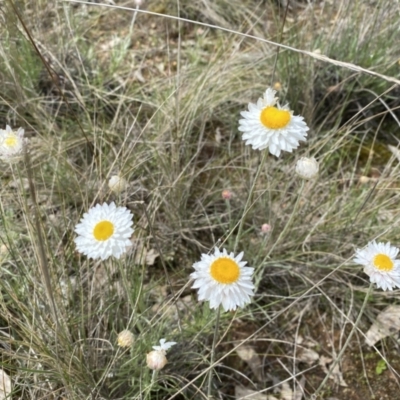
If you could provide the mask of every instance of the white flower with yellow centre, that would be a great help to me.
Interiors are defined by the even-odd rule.
[[[242,138],[248,145],[252,145],[253,149],[262,150],[268,148],[270,153],[278,157],[282,151],[291,152],[299,146],[299,141],[305,141],[309,129],[301,116],[294,116],[288,105],[281,107],[278,102],[278,99],[275,97],[276,91],[268,87],[263,98],[259,99],[256,104],[249,103],[248,108],[250,110],[241,112],[241,114],[244,118],[239,120],[239,131],[243,132]]]
[[[194,280],[193,288],[198,289],[198,297],[199,301],[210,301],[210,309],[215,309],[222,305],[225,311],[236,310],[237,307],[242,307],[251,301],[250,297],[254,295],[253,291],[254,287],[252,280],[252,275],[255,268],[245,267],[247,262],[242,262],[243,252],[235,257],[233,253],[228,254],[225,248],[222,252],[216,247],[214,254],[209,255],[205,254],[201,254],[201,261],[197,262],[192,267],[196,270],[190,275]]]
[[[363,249],[357,249],[354,261],[356,263],[364,266],[364,272],[369,275],[371,283],[376,283],[378,288],[382,288],[384,290],[392,290],[396,287],[400,287],[400,261],[395,259],[400,250],[389,243],[377,243],[373,240]]]
[[[104,260],[112,256],[118,259],[131,245],[130,237],[134,231],[132,228],[133,223],[132,219],[133,215],[126,207],[117,207],[113,201],[110,205],[106,204],[98,204],[85,213],[79,224],[76,226],[75,231],[78,235],[74,240],[78,251],[86,255],[90,258],[96,259],[100,258]]]
[[[0,129],[0,158],[6,161],[11,161],[22,153],[24,146],[26,142],[26,139],[24,139],[24,129],[19,128],[17,132],[13,131],[9,125],[6,125],[6,130]]]

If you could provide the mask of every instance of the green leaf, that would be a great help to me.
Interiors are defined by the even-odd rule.
[[[387,368],[387,366],[385,360],[381,359],[382,360],[379,360],[376,366],[376,368],[375,370],[377,375],[381,375]]]

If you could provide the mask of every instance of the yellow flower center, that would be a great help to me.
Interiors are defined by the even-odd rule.
[[[13,135],[9,135],[4,141],[5,146],[10,147],[16,147],[18,143],[18,139],[17,136]]]
[[[233,260],[226,257],[222,257],[217,259],[211,264],[210,271],[211,276],[219,283],[224,284],[231,284],[237,281],[240,275],[240,269],[237,263]]]
[[[261,111],[260,118],[262,124],[266,127],[270,129],[279,129],[285,127],[290,121],[291,117],[291,113],[286,110],[281,110],[277,108],[272,106],[268,106]]]
[[[379,270],[384,272],[388,272],[392,270],[394,266],[394,264],[390,257],[384,254],[379,254],[374,257],[373,262],[374,266]]]
[[[100,241],[104,241],[108,239],[113,235],[114,231],[114,224],[107,220],[97,223],[93,231],[93,234],[96,240]]]

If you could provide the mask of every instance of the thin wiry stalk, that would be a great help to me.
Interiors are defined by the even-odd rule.
[[[250,211],[253,194],[259,177],[264,167],[265,162],[268,154],[268,150],[264,150],[262,156],[261,161],[258,166],[255,177],[254,177],[252,185],[248,195],[240,221],[237,235],[236,236],[234,247],[234,252],[236,252],[239,243],[241,238],[243,228],[247,213]]]
[[[288,221],[285,225],[284,229],[280,232],[278,237],[268,252],[266,256],[262,262],[261,265],[266,261],[272,253],[276,247],[281,241],[287,233],[290,227],[295,215],[297,215],[297,213],[304,188],[305,184],[305,183],[303,179],[301,180],[301,184],[297,197],[296,202],[291,213]]]
[[[282,47],[277,46],[276,51],[276,56],[274,62],[271,78],[270,85],[272,88],[275,81],[275,75],[278,62],[279,53],[281,48]],[[290,3],[290,0],[287,0],[287,2],[283,19],[282,25],[280,31],[279,43],[280,42],[282,42],[283,33],[287,17],[289,7]]]
[[[209,370],[208,379],[207,398],[210,399],[212,398],[212,389],[213,373],[214,369],[213,369],[215,357],[215,351],[219,330],[220,315],[221,309],[221,305],[217,310],[214,331],[212,346],[211,351],[210,363],[211,369]]]
[[[25,150],[25,161],[30,193],[32,201],[34,206],[35,222],[35,229],[37,237],[37,245],[38,249],[39,263],[44,281],[51,311],[53,315],[54,322],[59,326],[58,312],[56,304],[53,293],[52,285],[50,276],[50,272],[47,260],[44,240],[43,237],[42,228],[40,223],[41,219],[38,207],[31,166],[29,152]]]

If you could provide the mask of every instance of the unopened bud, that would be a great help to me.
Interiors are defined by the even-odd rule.
[[[226,189],[222,191],[222,198],[225,200],[229,200],[231,199],[233,194],[232,193],[230,190]]]
[[[122,330],[118,335],[117,342],[119,347],[131,347],[134,341],[134,335],[128,330]]]
[[[121,193],[127,186],[127,181],[123,178],[117,175],[115,175],[111,177],[108,183],[108,185],[111,191],[117,194]]]
[[[302,178],[308,180],[314,178],[318,173],[319,169],[319,165],[315,158],[311,158],[303,157],[301,159],[297,161],[296,168],[296,173]]]
[[[150,369],[158,371],[164,368],[164,367],[167,363],[167,359],[164,350],[154,350],[149,353],[148,353],[146,357],[147,365]]]
[[[280,82],[275,82],[273,86],[273,89],[277,91],[280,91],[282,88],[282,86]]]
[[[271,230],[271,226],[269,224],[265,223],[261,226],[261,232],[264,234],[269,233]]]

